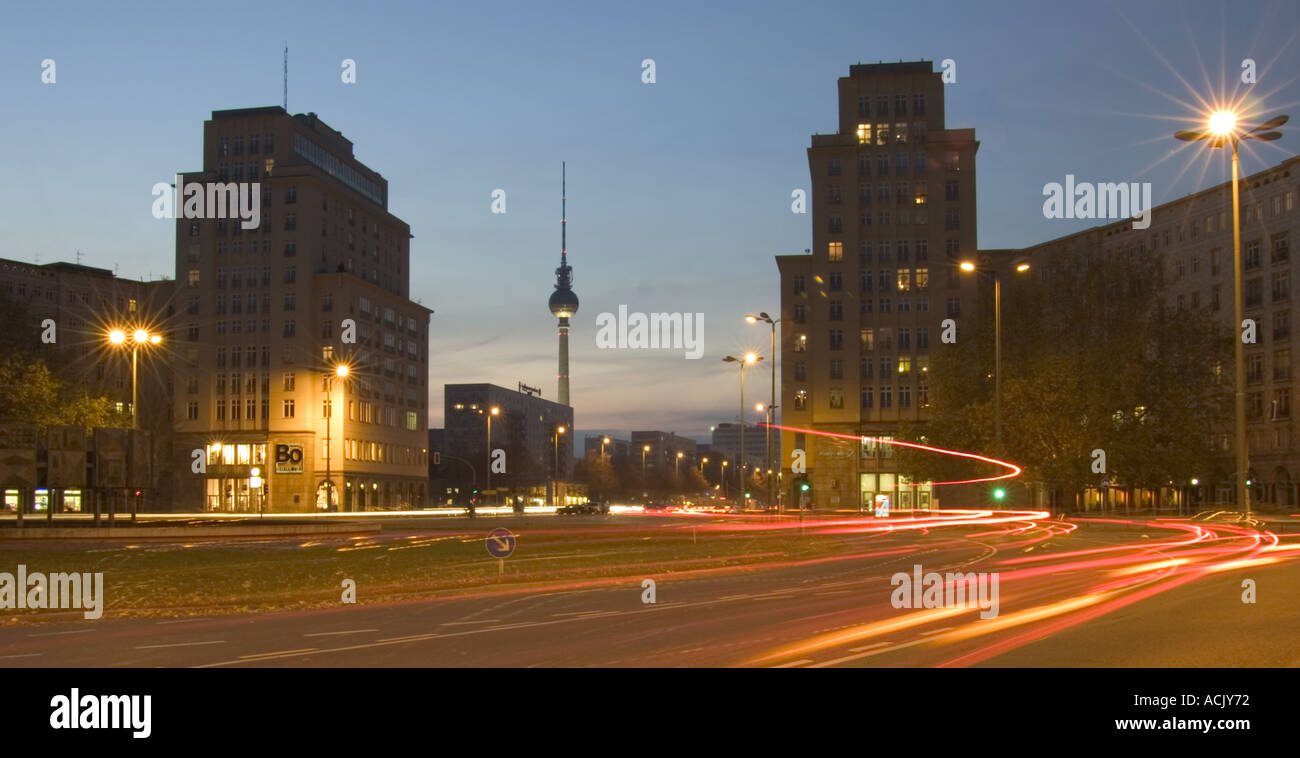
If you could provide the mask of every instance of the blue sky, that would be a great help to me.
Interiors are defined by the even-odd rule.
[[[559,164],[569,162],[569,253],[581,306],[573,326],[573,398],[579,430],[661,429],[697,437],[737,414],[735,369],[719,358],[739,350],[768,351],[766,330],[742,323],[746,311],[779,309],[775,256],[811,246],[810,216],[790,213],[790,191],[809,186],[806,152],[810,135],[836,130],[836,81],[855,62],[954,59],[958,78],[946,90],[948,126],[976,128],[980,245],[987,248],[1023,246],[1077,231],[1090,222],[1043,218],[1042,186],[1074,172],[1080,180],[1151,181],[1157,205],[1225,179],[1225,162],[1171,140],[1201,93],[1238,89],[1275,112],[1300,113],[1300,3],[1106,3],[987,2],[801,3],[274,3],[171,4],[31,3],[9,7],[0,35],[0,134],[7,180],[0,184],[0,257],[45,262],[76,259],[138,278],[173,274],[173,226],[150,216],[152,184],[200,167],[202,124],[212,110],[280,104],[282,45],[290,46],[290,111],[315,113],[355,143],[357,157],[390,180],[390,210],[413,227],[411,295],[431,308],[431,423],[441,425],[442,384],[484,380],[512,387],[521,380],[555,396],[555,328],[546,306],[559,256]],[[705,358],[686,361],[680,351],[597,350],[594,319],[622,304],[634,311],[704,313]],[[1300,136],[1293,129],[1279,143],[1242,158],[1247,173],[1294,155]],[[1257,61],[1258,83],[1239,84],[1240,61]],[[767,396],[766,367],[746,384],[750,395]],[[491,192],[506,189],[507,214],[491,214]],[[41,84],[41,60],[56,60],[57,83]],[[340,62],[356,60],[357,84],[340,82]],[[655,59],[656,83],[640,81],[644,58]]]

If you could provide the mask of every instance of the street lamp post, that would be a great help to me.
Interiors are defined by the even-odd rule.
[[[722,480],[724,495],[724,499],[728,498],[729,487],[727,478],[725,472],[726,467],[729,465],[729,461],[725,460],[721,462],[721,468],[720,473]]]
[[[749,315],[745,317],[747,322],[754,324],[761,320],[765,322],[770,326],[771,340],[771,393],[769,406],[769,414],[766,433],[766,461],[768,468],[779,469],[780,465],[775,465],[775,460],[772,454],[771,437],[771,426],[775,420],[774,411],[777,407],[775,400],[776,357],[775,348],[775,326],[781,319],[773,319],[765,312],[760,312],[757,316]],[[777,501],[777,492],[775,480],[771,480],[769,488],[769,505],[776,503],[779,513],[781,505]]]
[[[160,344],[162,340],[161,335],[151,334],[147,329],[137,328],[128,335],[124,330],[114,329],[109,334],[109,342],[115,345],[125,344],[129,338],[132,344],[131,350],[132,370],[132,391],[131,412],[133,429],[138,429],[138,390],[137,386],[138,370],[138,351],[141,346],[156,345]]]
[[[486,485],[485,489],[491,489],[491,476],[492,472],[491,463],[492,452],[491,445],[491,425],[493,416],[499,415],[500,410],[498,406],[493,406],[487,411],[480,409],[479,412],[484,414],[486,418],[487,429],[486,460]]]
[[[558,443],[560,436],[566,433],[566,427],[562,425],[556,427],[556,433],[554,436],[554,464],[555,478],[553,482],[552,493],[552,505],[558,505],[558,489],[560,477],[560,473],[558,455]]]
[[[744,386],[744,377],[743,370],[746,365],[752,365],[764,359],[751,352],[740,358],[732,356],[727,356],[721,359],[725,362],[732,362],[737,363],[739,368],[740,396],[739,470],[740,478],[740,485],[742,492],[746,485],[745,480],[745,448],[744,443],[745,421]]]
[[[978,268],[973,261],[963,261],[960,265],[961,271],[983,273],[991,276],[994,283],[995,341],[995,448],[1000,451],[1002,443],[1001,404],[1001,279],[999,271],[994,268]],[[1015,270],[1019,273],[1023,273],[1029,270],[1030,265],[1026,259],[1018,259],[1015,264]]]
[[[129,335],[132,343],[131,352],[131,384],[132,388],[131,411],[131,427],[134,431],[139,429],[138,416],[138,353],[141,346],[157,345],[161,343],[162,339],[161,335],[151,334],[147,329],[137,328]],[[109,340],[112,344],[119,345],[124,344],[129,337],[124,330],[114,329],[109,333]],[[132,498],[132,521],[135,521],[139,502],[138,498]],[[47,503],[47,514],[52,520],[54,508],[54,502]],[[22,502],[17,507],[19,517],[21,521]],[[116,512],[116,500],[112,511]],[[96,523],[98,523],[98,508],[96,514]]]
[[[767,438],[767,444],[769,455],[771,451],[771,428],[774,422],[774,415],[775,405],[770,405],[766,406],[761,403],[756,403],[755,408],[757,412],[765,414],[768,435]],[[779,511],[779,504],[776,503],[776,484],[773,475],[773,460],[769,457],[768,462],[767,473],[769,480],[769,507],[776,505]]]
[[[1282,135],[1274,129],[1288,122],[1290,116],[1280,115],[1250,129],[1238,126],[1236,112],[1221,110],[1210,115],[1205,130],[1180,130],[1173,135],[1177,139],[1189,142],[1208,139],[1211,148],[1221,148],[1226,144],[1231,146],[1234,276],[1234,331],[1243,328],[1243,276],[1240,235],[1239,176],[1238,144],[1242,140],[1273,141]],[[1249,461],[1246,433],[1244,344],[1239,331],[1234,341],[1235,399],[1236,489],[1237,501],[1243,508],[1248,519],[1250,512],[1249,488],[1247,484]]]
[[[611,442],[611,438],[607,436],[602,438],[601,451],[601,457],[603,461],[606,455],[605,450],[605,446]]]
[[[333,410],[332,395],[332,381],[335,377],[346,379],[350,370],[346,364],[337,364],[332,371],[326,373],[324,378],[326,395],[326,423],[325,446],[326,470],[325,488],[326,492],[326,510],[331,511],[334,506],[334,485],[332,475],[332,442],[331,435]]]

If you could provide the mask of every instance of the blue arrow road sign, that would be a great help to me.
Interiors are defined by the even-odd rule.
[[[496,528],[490,532],[485,541],[487,552],[493,557],[499,559],[507,558],[514,552],[516,544],[516,538],[511,531],[505,528]]]

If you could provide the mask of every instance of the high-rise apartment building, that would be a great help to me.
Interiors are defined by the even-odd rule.
[[[978,146],[973,129],[950,129],[945,123],[944,84],[930,61],[852,65],[848,76],[838,79],[839,129],[833,134],[813,135],[808,153],[811,181],[810,204],[813,246],[810,254],[777,256],[781,282],[781,416],[784,426],[847,435],[846,439],[787,431],[781,435],[783,480],[790,503],[798,503],[799,475],[791,473],[796,449],[803,451],[817,507],[854,507],[872,502],[877,494],[888,494],[895,507],[929,507],[933,494],[928,486],[902,486],[891,446],[858,439],[892,439],[903,423],[927,420],[929,358],[940,337],[941,321],[973,316],[977,276],[960,273],[958,262],[974,255],[977,246],[975,156]]]
[[[1295,262],[1290,253],[1291,241],[1300,235],[1300,158],[1294,158],[1240,179],[1240,213],[1244,316],[1256,324],[1256,342],[1245,344],[1247,428],[1252,503],[1295,508],[1297,501],[1296,475],[1300,473],[1300,454],[1291,407],[1293,381],[1300,377],[1300,352],[1292,348],[1293,301],[1291,283]],[[1152,209],[1150,228],[1136,229],[1128,218],[1034,245],[1021,251],[1034,261],[1034,269],[1045,273],[1051,258],[1088,258],[1106,261],[1116,255],[1155,256],[1159,262],[1160,281],[1148,283],[1173,313],[1207,309],[1229,332],[1241,333],[1234,323],[1234,288],[1231,183],[1226,182]],[[1189,487],[1196,502],[1227,504],[1235,497],[1232,461],[1234,417],[1230,408],[1214,429],[1217,449],[1224,454],[1222,470],[1189,472],[1188,481],[1173,483],[1177,488]],[[1231,363],[1222,367],[1226,382],[1231,385],[1233,373]]]
[[[257,189],[257,227],[248,229],[240,218],[187,217],[177,205],[174,362],[176,455],[193,474],[183,478],[179,510],[306,512],[329,508],[351,511],[419,507],[425,501],[427,481],[428,324],[431,311],[409,299],[410,226],[389,212],[387,180],[354,158],[352,143],[311,113],[291,115],[279,107],[215,111],[204,126],[203,170],[178,177],[183,183],[231,183]],[[324,495],[329,480],[338,494],[331,504]]]

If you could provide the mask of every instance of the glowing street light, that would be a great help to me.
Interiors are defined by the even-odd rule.
[[[752,352],[747,352],[740,358],[728,355],[723,358],[723,362],[733,362],[738,364],[740,377],[740,425],[739,442],[740,446],[739,459],[740,463],[739,467],[741,479],[741,485],[744,486],[745,453],[744,440],[745,423],[744,382],[744,375],[743,371],[746,365],[753,365],[764,358]]]
[[[996,268],[978,268],[974,261],[966,260],[959,264],[961,270],[968,273],[975,272],[991,275],[994,281],[995,317],[995,447],[1000,449],[1002,437],[1001,410],[1001,307],[1001,278]],[[1019,259],[1014,264],[1014,270],[1018,273],[1025,273],[1031,268],[1028,259]]]
[[[325,438],[326,475],[323,485],[325,491],[325,501],[324,510],[329,511],[334,507],[336,499],[334,494],[335,490],[332,474],[332,440],[331,435],[333,410],[332,395],[332,379],[337,378],[346,379],[350,372],[349,366],[341,363],[335,365],[331,371],[324,372],[324,381],[326,397],[325,410],[325,419],[326,423]]]
[[[1231,146],[1234,273],[1234,330],[1243,323],[1243,295],[1240,226],[1239,167],[1238,145],[1241,140],[1272,141],[1280,138],[1281,133],[1274,130],[1289,121],[1289,115],[1278,115],[1250,129],[1240,126],[1237,114],[1233,110],[1221,109],[1209,114],[1205,130],[1180,130],[1173,135],[1176,139],[1191,142],[1207,139],[1212,148]],[[1249,518],[1250,506],[1247,476],[1249,469],[1249,454],[1246,437],[1245,369],[1244,346],[1239,335],[1234,341],[1235,395],[1236,491],[1238,501]]]
[[[154,334],[143,328],[136,328],[129,334],[132,354],[132,399],[131,406],[132,428],[138,429],[138,413],[137,408],[138,388],[137,384],[138,374],[138,351],[141,346],[158,346],[162,340],[161,335]],[[119,346],[126,344],[128,340],[128,333],[122,329],[113,329],[108,334],[108,339],[111,344]]]

